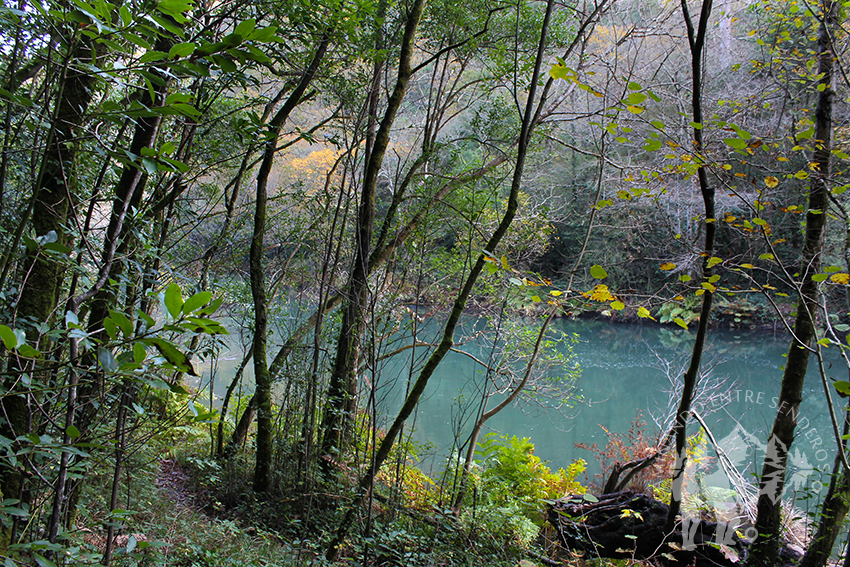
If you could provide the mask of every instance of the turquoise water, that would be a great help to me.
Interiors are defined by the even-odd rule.
[[[581,370],[570,407],[547,412],[532,404],[510,405],[488,422],[484,432],[531,438],[536,447],[535,453],[555,468],[564,467],[577,458],[588,460],[590,476],[599,471],[592,454],[575,444],[605,444],[607,437],[602,427],[613,433],[626,433],[638,416],[647,423],[647,437],[656,438],[664,415],[670,415],[672,379],[679,382],[689,358],[694,334],[688,331],[648,325],[627,325],[593,321],[555,320],[552,328],[579,337],[571,349]],[[784,333],[714,330],[710,332],[702,368],[712,368],[703,383],[712,383],[712,401],[698,400],[696,404],[716,439],[730,451],[732,438],[742,432],[754,444],[763,443],[773,421],[788,341]],[[467,439],[486,374],[470,357],[454,353],[447,357],[429,383],[410,427],[414,428],[413,439],[420,444],[424,467],[438,467],[449,452]],[[799,418],[795,463],[808,485],[824,478],[819,469],[831,469],[835,448],[821,380],[811,365]],[[361,378],[363,403],[372,395],[385,424],[389,423],[402,403],[413,359],[414,372],[429,350],[423,346],[378,363],[376,373],[364,372]],[[239,356],[232,352],[217,364],[216,395],[223,395],[225,381],[229,380]],[[754,472],[763,453],[755,445],[743,452],[737,451],[739,467],[743,473]],[[492,341],[481,336],[458,347],[484,361],[489,357]],[[835,380],[847,380],[847,371],[835,352],[835,360],[828,364],[828,375]],[[429,340],[440,330],[435,321],[424,325],[420,339]],[[470,318],[465,321],[468,333],[482,329],[483,322]],[[204,379],[207,384],[210,368],[206,367]],[[540,324],[532,321],[524,323],[532,328]],[[488,408],[498,403],[495,395]]]

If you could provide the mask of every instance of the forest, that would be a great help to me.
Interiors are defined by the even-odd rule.
[[[850,565],[850,352],[850,68],[850,2],[831,0],[275,0],[200,2],[192,0],[3,0],[0,17],[0,381],[0,554],[6,566],[112,565],[403,566]],[[532,407],[563,429],[592,426],[576,418],[589,370],[576,345],[603,345],[601,330],[660,329],[675,342],[677,358],[658,348],[651,358],[671,381],[661,414],[640,418],[646,385],[626,368],[608,389],[633,395],[633,427],[581,441],[564,467],[535,452],[535,439],[493,424],[513,407]],[[768,329],[784,346],[766,394],[716,377],[717,333],[729,331],[756,352]],[[738,460],[706,416],[734,392],[773,413],[757,432],[742,434],[757,450]],[[462,360],[475,369],[468,388],[449,401],[453,441],[434,457],[418,435],[435,413],[422,405]],[[816,472],[823,481],[802,500],[786,496]],[[599,324],[574,334],[563,331],[566,320]]]

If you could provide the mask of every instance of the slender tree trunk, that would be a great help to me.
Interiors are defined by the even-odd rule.
[[[255,393],[258,426],[257,435],[257,447],[254,486],[256,492],[265,492],[269,487],[273,448],[272,444],[271,375],[267,361],[267,313],[268,309],[263,268],[264,242],[267,219],[267,185],[277,148],[277,142],[282,128],[291,113],[300,102],[323,60],[330,42],[330,31],[326,31],[308,68],[304,71],[298,84],[268,125],[268,136],[262,162],[257,177],[256,198],[253,233],[250,249],[250,271],[251,287],[255,313],[255,327],[253,345],[253,356],[256,388]]]
[[[417,3],[409,14],[399,58],[397,79],[379,127],[372,143],[372,135],[367,136],[367,161],[358,211],[355,260],[347,292],[348,296],[339,335],[335,360],[329,383],[328,398],[322,425],[322,455],[332,457],[322,461],[325,472],[330,472],[332,460],[340,457],[352,433],[356,406],[357,384],[356,371],[358,364],[360,342],[366,327],[366,312],[368,307],[369,285],[369,261],[374,224],[377,181],[390,139],[390,134],[412,73],[411,61],[413,54],[414,35],[422,9],[416,10]],[[373,71],[372,89],[369,99],[370,124],[374,122],[377,107],[380,75],[383,65],[377,62]],[[375,46],[381,46],[383,41],[379,31]],[[386,4],[382,2],[377,15],[381,15]]]
[[[442,340],[426,362],[395,419],[387,431],[368,470],[361,480],[358,493],[348,509],[326,551],[326,558],[333,561],[338,555],[340,546],[347,537],[358,508],[372,488],[375,477],[388,456],[405,422],[415,408],[431,377],[453,345],[454,333],[472,289],[485,265],[485,255],[480,253],[457,297],[444,329]],[[536,57],[534,69],[530,82],[525,111],[523,115],[516,162],[506,209],[501,221],[487,243],[485,250],[491,253],[496,249],[513,221],[519,204],[518,199],[530,138],[539,108],[543,106],[548,89],[544,88],[538,108],[535,113],[536,93],[543,60],[550,19],[554,5],[554,0],[548,0]],[[423,0],[417,0],[414,8],[422,9]]]
[[[683,379],[682,395],[675,419],[676,443],[676,453],[670,502],[665,529],[669,533],[673,532],[682,501],[682,488],[687,460],[686,444],[687,434],[687,423],[698,378],[701,358],[705,343],[712,303],[713,293],[711,289],[704,289],[700,317],[689,366]],[[712,7],[712,0],[703,0],[698,27],[695,32],[687,4],[687,0],[681,0],[681,6],[687,30],[691,56],[692,86],[692,104],[693,122],[702,125],[702,55],[707,27]],[[705,227],[703,277],[707,285],[713,273],[709,260],[714,254],[716,228],[714,204],[714,189],[709,185],[705,167],[701,165],[698,169],[699,186],[704,203]],[[699,155],[703,153],[702,126],[693,130],[695,152]]]
[[[819,92],[815,116],[815,138],[817,142],[813,158],[817,165],[811,178],[801,267],[802,277],[792,341],[787,355],[777,407],[777,414],[769,437],[761,476],[756,523],[759,538],[754,542],[748,565],[753,566],[772,566],[777,564],[781,540],[781,504],[784,488],[788,454],[792,445],[812,343],[816,337],[819,292],[818,285],[811,277],[821,272],[824,233],[829,193],[826,181],[830,173],[830,160],[832,140],[833,69],[835,57],[831,34],[837,23],[837,5],[831,0],[825,0],[821,5],[822,22],[818,40],[819,63],[818,71],[823,89]]]
[[[486,422],[516,400],[527,384],[537,360],[542,342],[549,325],[557,312],[557,306],[551,308],[540,330],[531,356],[528,362],[522,379],[502,401],[490,410],[486,412],[486,400],[480,416],[477,420],[470,435],[466,456],[457,494],[454,503],[456,513],[460,508],[466,493],[468,481],[471,471],[475,451],[480,434]]]
[[[842,459],[837,455],[834,465],[827,494],[821,507],[819,520],[817,529],[800,563],[800,567],[822,567],[826,565],[840,533],[844,527],[844,521],[850,509],[850,475],[843,465]],[[845,416],[843,434],[845,438],[850,432],[850,414],[845,409]]]

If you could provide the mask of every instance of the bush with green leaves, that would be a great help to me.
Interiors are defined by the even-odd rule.
[[[502,542],[527,547],[536,537],[543,521],[544,500],[559,498],[567,494],[581,494],[587,491],[576,479],[587,467],[583,460],[574,461],[566,470],[562,468],[553,472],[546,463],[534,454],[534,445],[529,438],[507,437],[490,432],[481,443],[478,452],[482,459],[476,462],[472,477],[474,490],[468,493],[460,518],[463,525],[473,532],[498,539]]]

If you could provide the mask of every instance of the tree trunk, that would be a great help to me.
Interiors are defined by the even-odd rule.
[[[416,406],[430,378],[453,345],[454,333],[469,296],[485,264],[485,255],[480,253],[457,297],[444,329],[442,340],[427,361],[410,391],[402,407],[381,442],[370,466],[361,480],[358,493],[348,509],[326,551],[326,558],[333,561],[338,555],[340,546],[348,535],[357,509],[371,489],[376,475],[387,458],[401,429]],[[506,210],[499,224],[484,249],[491,252],[496,249],[513,221],[519,204],[518,199],[530,138],[535,121],[536,92],[541,70],[549,23],[555,0],[548,0],[538,48],[534,70],[530,81],[525,111],[522,117],[522,124],[518,147],[518,152]],[[423,0],[418,0],[412,9],[422,11]],[[544,87],[539,106],[544,104],[548,89]]]
[[[789,349],[777,405],[777,413],[767,445],[767,451],[762,471],[757,509],[756,527],[759,535],[748,565],[769,567],[776,564],[781,540],[781,527],[780,516],[788,454],[791,448],[812,343],[816,336],[815,324],[817,319],[819,292],[818,285],[811,277],[821,272],[824,227],[827,214],[829,191],[825,181],[829,177],[832,133],[833,69],[834,54],[831,33],[836,27],[837,5],[831,0],[825,0],[821,5],[823,17],[818,40],[820,86],[825,87],[819,92],[815,118],[815,138],[817,142],[813,158],[818,167],[813,168],[806,221],[805,236],[801,266],[802,276],[792,342]]]
[[[264,155],[257,177],[256,198],[253,233],[249,252],[251,288],[255,312],[255,325],[253,345],[253,356],[256,388],[254,396],[257,410],[257,447],[254,486],[256,492],[265,492],[269,487],[273,448],[272,444],[271,375],[267,361],[267,301],[263,268],[264,242],[267,218],[266,210],[268,197],[267,190],[268,180],[274,160],[281,130],[291,113],[298,105],[321,64],[330,42],[330,31],[326,31],[322,37],[311,63],[286,101],[269,123]]]
[[[687,460],[686,442],[687,436],[687,421],[691,411],[690,407],[696,388],[712,304],[713,290],[703,289],[703,299],[697,332],[688,369],[684,377],[680,404],[677,411],[674,428],[676,432],[676,453],[669,509],[665,529],[672,531],[676,523],[682,500],[682,488]],[[681,0],[681,6],[684,20],[687,28],[691,57],[692,85],[692,105],[693,121],[701,125],[703,121],[702,110],[702,54],[708,22],[712,6],[712,0],[703,0],[698,27],[695,33],[686,0]],[[712,274],[710,259],[714,254],[716,230],[714,199],[714,189],[709,185],[705,166],[700,166],[697,171],[700,191],[704,202],[705,224],[705,236],[703,252],[703,276],[707,286]],[[695,151],[698,155],[703,153],[702,127],[693,129]]]
[[[369,292],[369,261],[374,224],[377,181],[390,139],[390,132],[403,99],[412,73],[413,37],[420,16],[412,11],[407,17],[416,19],[412,27],[406,26],[399,59],[397,79],[377,132],[371,136],[377,108],[382,62],[376,62],[373,70],[372,87],[369,98],[369,134],[366,141],[367,159],[358,212],[355,259],[347,290],[347,301],[338,338],[336,355],[329,383],[328,398],[322,422],[322,455],[330,457],[321,461],[325,472],[330,472],[332,463],[341,456],[351,436],[356,408],[357,384],[356,372],[362,335],[365,331]],[[376,49],[384,43],[379,30],[376,39]],[[382,1],[376,15],[380,18],[386,4]]]
[[[31,223],[34,234],[39,237],[55,232],[57,242],[68,247],[71,238],[64,231],[78,195],[73,169],[76,159],[75,142],[79,137],[94,90],[97,77],[85,71],[99,53],[87,37],[69,38],[72,47],[66,62],[64,78],[60,83],[58,97],[40,173],[33,190]],[[37,252],[29,252],[23,261],[23,277],[16,315],[17,320],[30,319],[38,323],[47,322],[55,313],[59,301],[65,270],[65,265],[54,257]],[[30,416],[26,394],[0,396],[0,414],[4,419],[0,429],[0,435],[13,439],[28,432]],[[24,474],[20,468],[10,469],[4,465],[0,479],[0,491],[6,498],[25,499]],[[0,527],[0,555],[4,555],[17,522],[10,527]],[[10,393],[19,388],[18,382],[14,376],[4,381],[4,389]],[[27,372],[12,358],[10,369]],[[31,340],[37,339],[37,333],[27,332]]]

